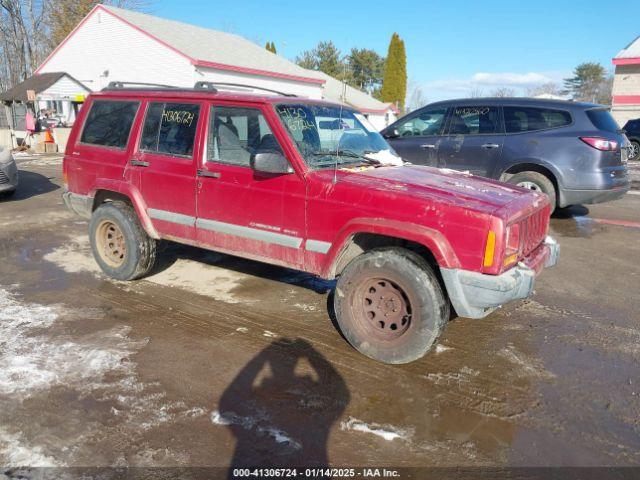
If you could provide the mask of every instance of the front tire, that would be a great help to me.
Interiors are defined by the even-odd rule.
[[[538,192],[545,193],[549,198],[551,206],[551,213],[553,213],[557,206],[557,194],[553,183],[548,177],[538,172],[530,171],[526,171],[512,175],[507,181],[512,184]]]
[[[343,334],[352,346],[368,357],[387,364],[399,364],[408,363],[423,357],[437,340],[450,314],[450,305],[433,270],[423,258],[413,252],[399,248],[372,250],[359,256],[348,264],[338,279],[334,299],[334,306],[338,323]]]
[[[156,241],[148,236],[142,227],[133,208],[125,202],[115,201],[103,204],[94,211],[89,227],[89,234],[93,255],[100,268],[109,276],[118,280],[133,280],[145,276],[153,267],[156,257]]]

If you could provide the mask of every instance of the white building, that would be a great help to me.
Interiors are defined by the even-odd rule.
[[[612,61],[615,66],[615,72],[612,96],[612,114],[620,126],[624,126],[628,120],[633,119],[640,118],[640,36],[623,49],[614,57]]]
[[[335,96],[335,80],[319,72],[307,70],[242,37],[110,6],[97,5],[39,67],[36,73],[66,72],[96,92],[112,81],[155,83],[191,88],[196,81],[208,81],[247,84],[316,99],[341,100]],[[395,119],[394,108],[352,88],[360,95],[350,92],[347,102],[367,114],[373,124],[381,129]]]

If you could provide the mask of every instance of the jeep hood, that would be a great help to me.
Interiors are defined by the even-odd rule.
[[[423,166],[406,165],[401,167],[390,167],[368,168],[357,171],[351,170],[340,170],[339,181],[363,188],[401,193],[416,198],[451,204],[491,214],[503,208],[507,216],[520,210],[525,206],[537,207],[545,200],[542,196],[518,187],[456,171]]]

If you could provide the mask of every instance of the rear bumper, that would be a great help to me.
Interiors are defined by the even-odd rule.
[[[628,192],[630,188],[630,184],[628,183],[624,185],[614,188],[602,190],[575,190],[565,189],[561,190],[561,199],[560,206],[564,207],[570,205],[602,203],[615,200],[620,198]]]
[[[441,269],[443,279],[453,306],[459,316],[478,319],[486,316],[502,305],[511,301],[529,297],[533,292],[536,275],[544,268],[552,267],[556,264],[559,256],[559,246],[553,238],[547,237],[544,242],[521,263],[500,275],[490,275],[459,269]]]
[[[67,208],[76,214],[85,218],[91,218],[92,209],[93,203],[93,197],[82,195],[76,194],[65,190],[62,195],[63,200]]]

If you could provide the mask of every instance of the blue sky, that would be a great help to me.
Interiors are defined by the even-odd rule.
[[[611,58],[640,34],[640,11],[637,0],[592,1],[532,0],[526,2],[499,0],[398,1],[322,0],[317,1],[189,0],[157,0],[150,9],[152,14],[210,28],[235,33],[261,44],[274,40],[279,53],[291,59],[303,50],[312,48],[321,40],[331,40],[345,53],[352,47],[371,48],[385,56],[391,34],[396,30],[406,42],[409,80],[420,86],[429,101],[468,95],[473,88],[487,94],[499,87],[513,88],[517,93],[527,88],[550,80],[560,82],[579,63],[585,61],[599,61],[608,69],[612,69]]]

